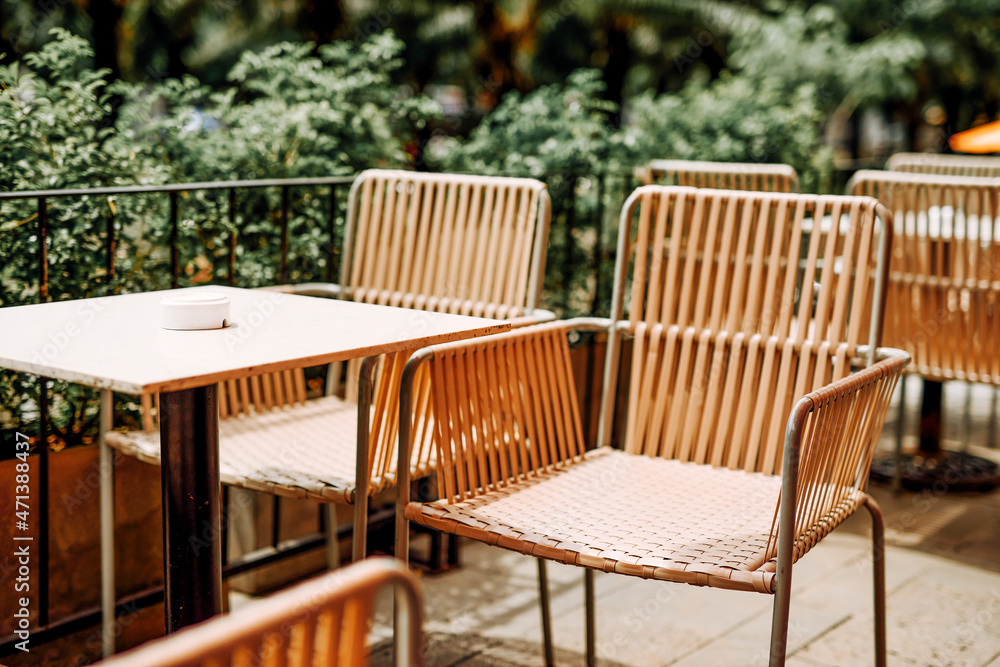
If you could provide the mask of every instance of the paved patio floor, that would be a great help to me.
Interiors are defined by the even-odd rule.
[[[885,512],[887,528],[888,647],[890,665],[1000,667],[1000,493],[943,494],[931,491],[893,495],[887,488],[872,489]],[[772,597],[753,593],[736,593],[600,573],[596,575],[598,652],[601,665],[654,666],[767,665]],[[529,557],[465,540],[460,569],[423,578],[426,612],[426,654],[428,666],[538,666],[542,661],[535,561]],[[866,512],[859,513],[801,559],[794,569],[788,665],[834,667],[873,664],[872,606],[869,524]],[[554,634],[558,665],[583,665],[584,632],[582,569],[550,563]],[[950,424],[946,429],[966,429],[973,442],[982,442],[992,391],[974,394],[972,426]],[[945,390],[948,414],[963,415],[964,387]],[[912,379],[906,402],[913,406],[907,421],[914,433],[919,387]],[[379,609],[376,638],[390,637],[388,604]],[[391,665],[389,648],[382,642],[373,655],[375,665]],[[885,433],[895,433],[892,420]]]

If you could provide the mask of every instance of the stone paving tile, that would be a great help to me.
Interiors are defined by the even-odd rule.
[[[762,613],[770,614],[770,596],[748,593],[738,593],[603,574],[598,579],[617,580],[618,586],[616,592],[597,598],[597,650],[601,659],[621,659],[631,664],[668,664],[702,645],[709,643],[729,628],[738,626],[749,618]],[[554,617],[556,644],[575,651],[583,651],[585,634],[583,608],[579,606]],[[535,624],[523,629],[539,639],[537,619],[528,619]],[[495,628],[483,632],[490,635],[501,634],[514,635],[509,629]]]
[[[1000,666],[1000,490],[978,494],[892,493],[887,488],[871,489],[886,517],[889,662],[894,665]],[[598,616],[598,650],[602,665],[765,665],[770,631],[772,598],[597,573],[595,578]],[[460,667],[539,665],[542,659],[535,559],[468,541],[463,546],[463,569],[424,578],[430,664]],[[788,666],[793,667],[831,667],[871,664],[873,648],[870,519],[862,510],[795,564]],[[549,574],[558,665],[583,664],[584,625],[582,569],[549,563]],[[946,439],[956,439],[966,432],[961,422],[965,389],[945,385]],[[984,419],[994,394],[979,387],[972,390],[973,420],[967,431],[977,443],[987,431]],[[919,405],[919,379],[909,379],[907,429],[915,436],[915,413]],[[391,637],[389,602],[379,606],[375,637]],[[888,423],[880,449],[891,452],[894,427]],[[996,449],[985,454],[1000,457]]]
[[[540,665],[542,661],[541,649],[533,643],[524,641],[489,638],[474,634],[458,636],[432,633],[425,636],[425,664],[429,667],[519,667],[527,665]],[[394,665],[391,641],[378,644],[372,649],[370,667],[389,667]],[[558,665],[567,666],[584,665],[584,656],[579,653],[557,648],[555,652],[555,658]],[[601,661],[601,667],[630,667],[622,663],[611,661]]]
[[[979,666],[988,664],[1000,649],[1000,576],[940,560],[891,593],[888,602],[888,641],[892,662],[917,665]],[[837,664],[860,664],[869,659],[871,612],[861,612],[804,649],[800,657],[831,661]]]
[[[745,665],[749,667],[764,667],[768,666],[771,628],[771,609],[766,613],[756,615],[737,627],[730,629],[713,641],[673,663],[670,667],[703,667],[707,665]],[[831,627],[843,621],[843,615],[793,605],[793,611],[789,618],[788,654],[792,654],[826,632]]]
[[[598,649],[602,661],[612,659],[624,665],[738,665],[765,664],[769,639],[772,598],[762,595],[736,593],[597,573]],[[891,663],[911,665],[995,665],[1000,651],[1000,575],[904,549],[890,547],[888,576],[889,640]],[[429,632],[454,638],[450,648],[465,645],[453,665],[536,665],[541,661],[540,626],[532,559],[515,554],[492,555],[499,550],[471,542],[462,549],[466,562],[479,565],[424,579]],[[867,562],[868,538],[834,533],[796,564],[790,629],[790,665],[834,666],[870,663],[872,650],[871,574]],[[581,661],[584,641],[581,571],[565,566],[551,570],[554,618],[555,645]],[[390,619],[387,606],[378,613],[384,628]],[[474,642],[461,644],[473,636],[490,647],[488,651]],[[502,565],[510,565],[518,574],[504,573]]]
[[[799,656],[792,656],[787,658],[786,663],[786,667],[842,667],[831,663],[821,662],[817,662],[798,657]]]

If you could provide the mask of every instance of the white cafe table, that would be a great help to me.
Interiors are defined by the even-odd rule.
[[[221,552],[217,382],[256,374],[329,363],[501,332],[510,328],[509,322],[262,291],[213,286],[0,308],[0,367],[100,388],[102,392],[102,425],[110,427],[111,391],[138,394],[160,392],[160,434],[161,438],[166,626],[168,633],[221,612]],[[193,331],[160,329],[160,301],[165,295],[206,290],[227,296],[231,303],[230,325],[224,329]]]

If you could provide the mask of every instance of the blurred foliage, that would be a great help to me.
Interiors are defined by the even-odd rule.
[[[426,155],[429,165],[438,170],[538,178],[546,182],[553,202],[553,216],[549,241],[547,271],[543,293],[543,306],[567,316],[596,311],[605,314],[613,264],[601,259],[602,248],[614,247],[614,230],[603,228],[605,211],[619,207],[631,183],[631,171],[639,157],[632,136],[617,132],[607,121],[617,110],[616,105],[601,98],[605,86],[596,70],[578,70],[570,74],[565,85],[546,85],[525,96],[512,90],[465,140],[439,136],[429,143]],[[613,193],[604,187],[612,181],[617,185]]]
[[[441,170],[513,175],[538,178],[557,172],[598,173],[613,165],[629,167],[635,164],[635,152],[623,151],[614,128],[608,126],[608,116],[616,111],[616,105],[601,98],[605,88],[597,70],[577,70],[569,75],[565,84],[544,86],[526,95],[513,91],[506,95],[497,108],[464,139],[439,137],[428,148],[428,160]]]
[[[118,113],[119,138],[141,156],[143,164],[166,166],[168,182],[197,182],[278,178],[348,176],[368,167],[402,167],[412,163],[417,132],[438,115],[438,106],[424,95],[401,96],[390,75],[401,66],[402,43],[389,33],[380,33],[361,43],[339,42],[314,49],[312,44],[277,44],[258,53],[246,51],[228,74],[229,87],[215,91],[189,75],[153,85],[118,83],[111,90],[127,100]],[[228,279],[228,236],[239,236],[235,270],[243,286],[314,280],[329,274],[334,248],[339,248],[339,236],[331,240],[327,231],[330,205],[327,191],[297,187],[290,192],[288,272],[281,277],[276,257],[280,249],[281,193],[278,189],[241,191],[238,213],[230,222],[225,191],[193,191],[184,200],[185,222],[182,228],[182,256],[203,259],[198,271],[216,280]]]
[[[832,126],[851,128],[857,143],[861,113],[870,108],[905,126],[909,141],[930,122],[941,135],[996,116],[1000,108],[1000,0],[828,0],[824,2],[777,0],[626,0],[586,3],[575,0],[415,0],[292,0],[278,4],[254,0],[0,0],[0,156],[0,191],[351,174],[368,167],[410,167],[537,177],[546,182],[554,204],[544,303],[564,315],[606,314],[614,259],[616,213],[635,182],[631,170],[652,157],[789,163],[799,171],[803,190],[837,191],[841,184],[823,134]],[[185,191],[176,197],[178,285],[230,281],[243,286],[325,279],[336,274],[346,198],[312,187]],[[50,299],[169,287],[172,282],[170,197],[160,194],[51,200],[48,209]],[[38,301],[36,203],[26,199],[0,207],[0,306]],[[93,415],[75,391],[54,386],[53,420],[60,442],[80,442]],[[37,410],[22,379],[0,382],[1,422],[26,424]],[[281,271],[281,226],[288,226],[287,266]],[[431,96],[450,102],[443,114]]]
[[[322,46],[315,55],[311,45],[284,44],[244,54],[228,74],[232,87],[216,92],[188,76],[150,85],[107,81],[107,70],[93,70],[93,52],[87,41],[56,28],[52,40],[14,65],[0,67],[0,154],[9,168],[0,172],[0,190],[9,191],[242,179],[350,175],[367,166],[403,167],[413,162],[416,132],[437,115],[437,105],[422,95],[401,96],[390,75],[400,67],[402,43],[386,32],[359,43],[343,42]],[[334,275],[346,203],[346,186],[331,201],[331,187],[300,186],[288,189],[286,210],[281,189],[239,189],[231,208],[228,190],[193,190],[177,194],[178,285],[231,281],[242,286],[320,280]],[[48,199],[46,209],[48,300],[59,300],[171,287],[170,197],[164,193]],[[0,307],[40,301],[38,267],[39,215],[35,199],[3,202],[0,213]],[[58,447],[90,439],[96,409],[92,390],[51,382],[51,445]],[[3,425],[31,432],[38,417],[36,380],[6,373],[0,381]],[[280,227],[286,213],[289,244],[285,274],[279,275]],[[39,341],[39,353],[59,353],[52,341]],[[229,269],[230,239],[237,240],[233,277]]]
[[[785,163],[793,166],[800,175],[801,188],[805,191],[829,191],[832,153],[822,142],[821,129],[822,114],[818,107],[816,86],[805,84],[787,93],[759,85],[747,77],[728,76],[709,84],[695,81],[677,94],[642,95],[633,100],[629,127],[625,131],[631,144],[641,147],[644,158],[651,159],[667,156],[672,158],[757,163]]]

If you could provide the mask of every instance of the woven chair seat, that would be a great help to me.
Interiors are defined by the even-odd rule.
[[[357,406],[334,395],[266,412],[223,419],[219,423],[220,468],[222,483],[284,496],[347,504],[354,503],[357,418]],[[107,434],[108,443],[123,453],[155,465],[160,465],[160,439],[157,431],[114,431]],[[390,484],[392,480],[376,478],[371,481],[371,494],[376,493]]]
[[[405,514],[410,520],[526,554],[604,571],[702,586],[773,593],[775,559],[766,555],[781,481],[780,477],[631,454],[602,447],[576,463],[462,502],[409,503]],[[842,516],[847,517],[864,501],[861,492],[847,498]],[[823,536],[817,534],[795,551],[798,557]],[[615,488],[615,494],[598,494],[600,488]],[[836,527],[830,522],[824,534]]]

